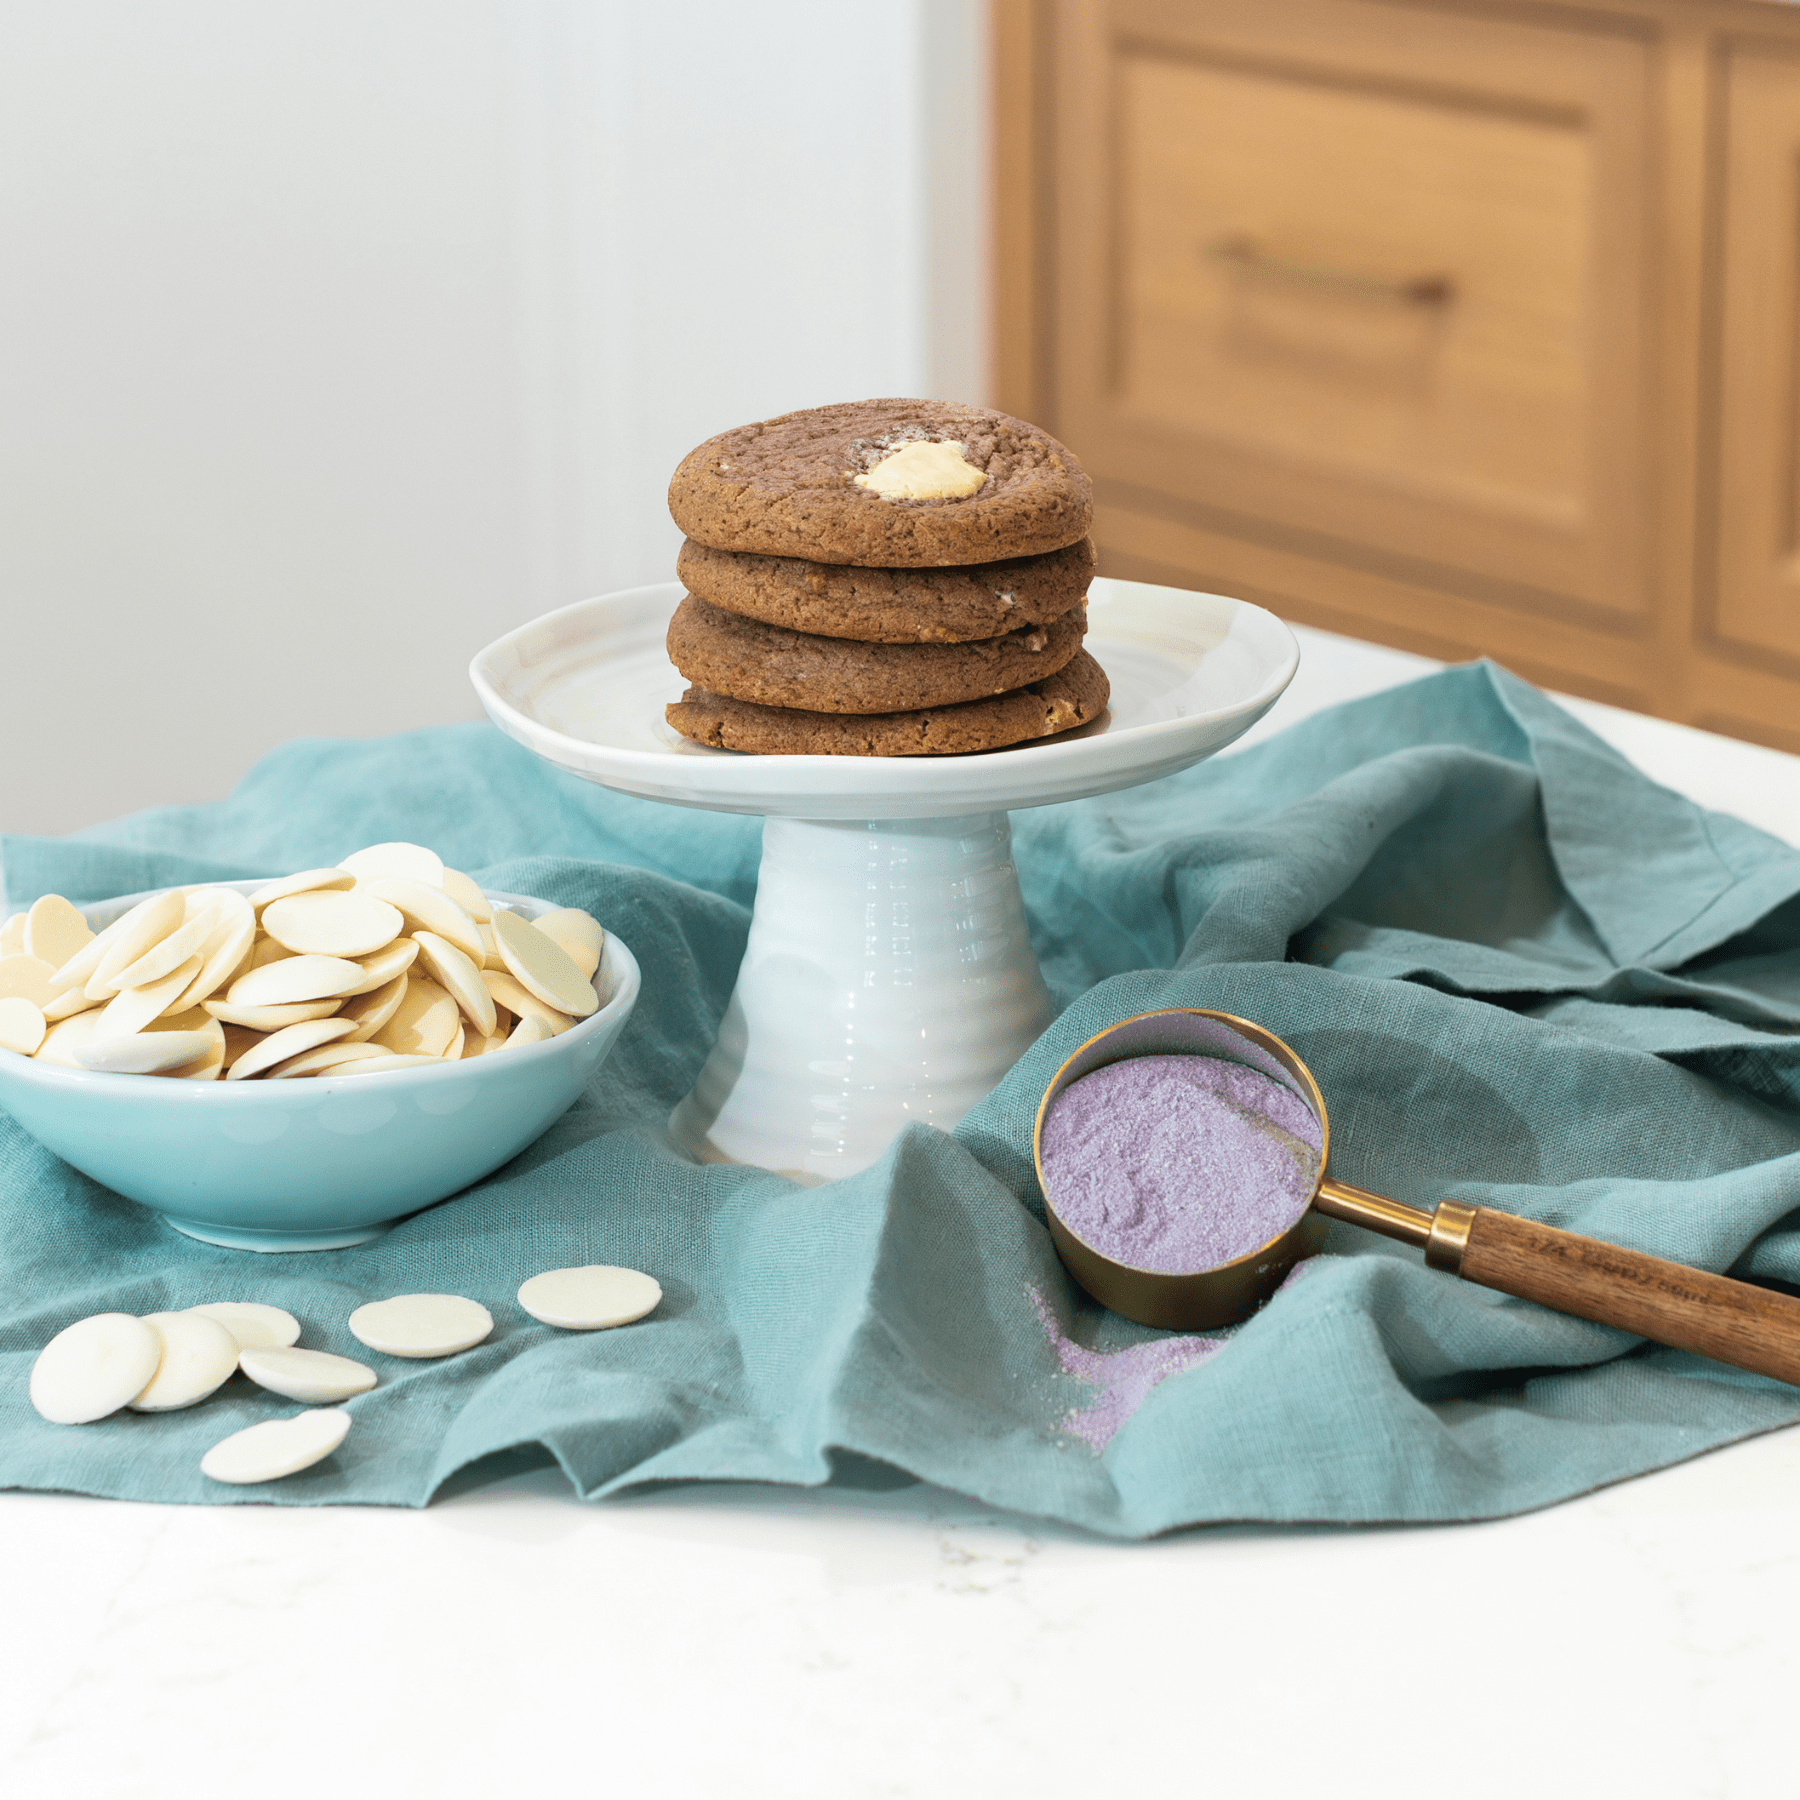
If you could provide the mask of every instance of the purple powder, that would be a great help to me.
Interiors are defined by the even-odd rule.
[[[1100,1452],[1161,1381],[1192,1367],[1224,1346],[1227,1340],[1190,1336],[1170,1336],[1105,1354],[1073,1343],[1062,1331],[1054,1313],[1037,1289],[1028,1290],[1045,1332],[1067,1376],[1098,1391],[1096,1398],[1085,1407],[1068,1410],[1061,1423],[1064,1431]]]
[[[1297,1093],[1245,1065],[1205,1056],[1165,1055],[1129,1058],[1084,1075],[1058,1097],[1044,1123],[1040,1147],[1047,1197],[1068,1227],[1101,1254],[1137,1269],[1174,1274],[1202,1273],[1249,1254],[1295,1224],[1308,1206],[1319,1170],[1322,1135],[1319,1121]]]

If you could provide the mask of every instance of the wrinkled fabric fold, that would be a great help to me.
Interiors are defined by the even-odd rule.
[[[559,775],[483,724],[356,742],[300,741],[265,758],[225,803],[151,811],[69,838],[0,841],[9,905],[313,867],[383,838],[418,839],[493,886],[587,907],[635,950],[645,974],[638,1012],[582,1101],[538,1143],[479,1185],[352,1251],[264,1258],[192,1243],[54,1159],[0,1113],[0,1485],[186,1502],[415,1505],[523,1449],[554,1458],[583,1498],[657,1481],[931,1480],[1001,1505],[1128,1537],[1213,1521],[1415,1521],[1484,1518],[1542,1505],[1800,1418],[1800,1391],[1471,1287],[1350,1226],[1216,1353],[1180,1358],[1108,1441],[1069,1428],[1095,1396],[1060,1360],[1046,1323],[1102,1358],[1160,1336],[1102,1311],[1068,1282],[1048,1241],[1031,1162],[1031,1125],[1045,1084],[1068,1052],[1109,1022],[1157,1006],[1215,1006],[1284,1036],[1314,1069],[1331,1109],[1333,1173],[1421,1206],[1449,1197],[1493,1206],[1711,1269],[1800,1286],[1800,852],[1654,785],[1534,688],[1482,664],[1315,715],[1256,747],[1133,791],[1013,816],[1016,861],[1057,1020],[954,1134],[910,1126],[877,1167],[820,1190],[763,1172],[687,1162],[663,1128],[708,1051],[744,946],[758,858],[758,822],[636,802]],[[264,1490],[220,1490],[197,1472],[206,1447],[278,1406],[240,1381],[190,1412],[54,1428],[25,1399],[31,1358],[61,1325],[98,1310],[146,1312],[220,1298],[275,1300],[302,1318],[305,1344],[366,1358],[344,1323],[362,1300],[415,1291],[466,1292],[496,1314],[490,1341],[442,1364],[385,1360],[343,1449],[310,1472]],[[622,1262],[656,1274],[666,1299],[649,1321],[613,1332],[569,1335],[531,1321],[513,1301],[519,1282],[547,1267]]]

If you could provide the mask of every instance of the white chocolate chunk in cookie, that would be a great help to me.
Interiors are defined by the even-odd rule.
[[[874,465],[867,473],[855,477],[855,484],[890,500],[956,499],[973,495],[987,482],[987,474],[966,462],[960,441],[916,441],[903,446]]]

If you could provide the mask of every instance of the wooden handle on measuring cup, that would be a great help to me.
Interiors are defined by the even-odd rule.
[[[1567,1232],[1498,1211],[1445,1201],[1436,1209],[1426,1250],[1427,1262],[1483,1286],[1800,1386],[1800,1300],[1741,1282]]]

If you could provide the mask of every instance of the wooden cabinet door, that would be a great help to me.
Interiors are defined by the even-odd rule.
[[[1478,12],[1348,0],[1059,0],[1054,47],[1056,146],[1054,420],[1117,504],[1398,577],[1430,590],[1630,635],[1649,617],[1643,391],[1648,50],[1631,32],[1519,9]]]

